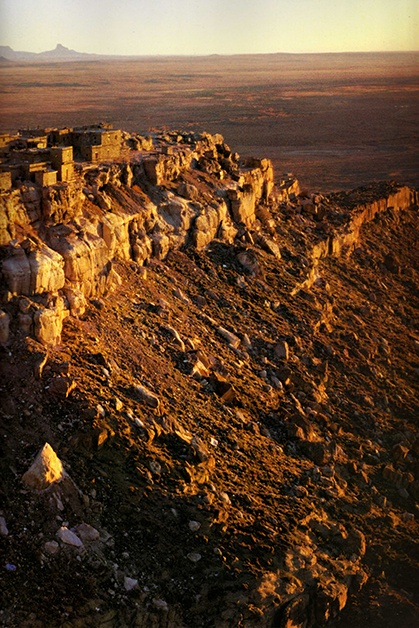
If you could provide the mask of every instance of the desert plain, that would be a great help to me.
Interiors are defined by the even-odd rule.
[[[78,179],[41,188],[27,181],[1,195],[4,231],[10,228],[10,242],[0,248],[0,296],[4,334],[0,349],[0,622],[4,628],[267,628],[417,628],[418,610],[419,437],[417,430],[419,379],[418,117],[419,53],[404,54],[300,55],[126,59],[63,63],[1,64],[0,124],[3,131],[105,122],[132,133],[155,133],[155,153],[132,150],[129,161],[78,165]],[[10,258],[37,260],[43,250],[60,259],[57,240],[80,245],[69,261],[90,273],[51,347],[40,343],[40,315],[60,315],[63,290],[10,291]],[[273,196],[256,205],[249,221],[231,223],[226,207],[211,227],[209,217],[219,210],[224,186],[234,186],[244,164],[213,136],[191,137],[190,130],[222,134],[233,152],[272,159],[278,184],[284,171],[296,174],[303,190],[299,196],[278,186]],[[44,490],[25,484],[28,470],[48,442],[67,474]],[[168,223],[179,206],[196,212],[180,233],[184,243],[163,254],[159,244],[173,234]],[[188,154],[191,138],[198,144],[199,167],[172,169],[176,154]],[[160,183],[153,182],[143,163],[155,155],[166,165]],[[93,292],[89,284],[104,274],[113,277],[108,290]],[[93,240],[104,254],[103,268],[93,266],[89,245]],[[112,220],[131,225],[116,247]],[[61,279],[71,298],[71,276],[68,263]],[[270,164],[249,160],[257,170]],[[372,184],[387,178],[400,182]],[[52,273],[42,274],[49,287]]]
[[[391,179],[413,186],[419,185],[419,98],[419,52],[406,53],[362,53],[293,55],[289,54],[188,57],[156,57],[59,63],[3,63],[0,67],[0,125],[4,131],[13,131],[22,127],[79,125],[104,121],[128,131],[145,133],[156,128],[204,131],[223,134],[231,149],[241,155],[271,158],[277,177],[286,172],[294,172],[303,186],[320,191],[350,189],[375,181]]]

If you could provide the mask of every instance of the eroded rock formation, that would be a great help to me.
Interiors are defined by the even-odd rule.
[[[24,568],[53,575],[54,617],[50,626],[184,626],[316,628],[334,620],[371,574],[365,552],[372,537],[386,543],[395,529],[406,541],[417,526],[419,441],[413,423],[419,343],[411,298],[417,276],[413,267],[402,276],[402,256],[387,243],[376,259],[372,249],[407,216],[404,238],[417,217],[417,192],[392,183],[376,184],[349,194],[301,194],[297,179],[287,174],[275,184],[269,160],[239,160],[218,136],[171,133],[144,142],[136,136],[126,138],[133,149],[121,162],[80,165],[76,179],[41,188],[28,182],[0,196],[1,284],[0,328],[4,450],[6,508],[0,518],[0,534],[9,541],[10,566],[20,584],[29,581]],[[18,602],[11,587],[9,621],[26,616],[25,600]],[[49,610],[32,587],[39,606],[31,627],[50,620]],[[20,549],[22,533],[31,552],[28,558]],[[365,245],[363,234],[368,227],[372,244]],[[81,491],[62,473],[68,469]],[[386,339],[388,319],[394,328]]]
[[[74,315],[83,308],[81,295],[87,298],[103,296],[117,279],[111,265],[114,259],[132,260],[142,266],[153,256],[163,261],[170,251],[192,242],[199,250],[216,238],[232,242],[240,224],[252,226],[256,219],[256,209],[260,203],[268,204],[273,187],[273,172],[269,160],[247,160],[241,167],[220,135],[176,134],[176,137],[161,136],[156,150],[144,152],[134,152],[129,163],[124,162],[80,167],[72,180],[41,188],[27,182],[1,196],[0,242],[3,248],[1,266],[2,278],[1,289],[6,295],[6,301],[19,296],[31,297],[36,306],[33,321],[28,321],[32,311],[27,311],[21,329],[34,329],[37,339],[46,345],[59,343],[61,323],[70,311]],[[295,191],[294,181],[288,184]],[[4,324],[3,339],[7,328]]]

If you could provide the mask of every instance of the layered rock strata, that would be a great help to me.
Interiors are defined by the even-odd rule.
[[[26,332],[33,331],[37,339],[46,345],[59,344],[62,322],[67,315],[81,315],[84,310],[84,300],[104,295],[118,279],[112,267],[113,259],[131,260],[143,266],[152,256],[163,261],[171,250],[190,244],[202,249],[216,237],[231,242],[236,235],[240,224],[250,226],[255,223],[257,205],[268,203],[274,185],[272,166],[268,160],[250,160],[240,165],[220,135],[204,134],[182,134],[157,137],[155,151],[148,143],[145,150],[131,152],[129,162],[109,163],[96,167],[89,165],[79,169],[75,180],[44,187],[27,182],[0,196],[1,291],[3,303],[15,302],[16,298],[26,297],[24,318],[20,317],[18,327]],[[9,327],[3,312],[2,342],[7,341]]]
[[[170,251],[190,244],[201,250],[215,238],[231,243],[237,237],[258,245],[279,258],[278,234],[281,230],[278,210],[292,211],[296,216],[296,222],[307,239],[307,256],[311,261],[307,278],[294,289],[310,286],[318,277],[318,261],[328,255],[338,255],[356,246],[361,226],[389,208],[397,212],[417,203],[417,193],[406,187],[377,188],[368,203],[352,201],[351,210],[333,207],[343,199],[300,195],[298,181],[290,175],[275,184],[270,160],[250,158],[241,163],[237,154],[233,154],[220,135],[176,134],[158,136],[154,150],[132,150],[128,162],[124,161],[80,167],[74,180],[44,187],[25,182],[19,188],[0,195],[1,290],[3,303],[7,304],[25,296],[18,318],[12,307],[2,313],[2,341],[7,342],[9,333],[33,333],[42,344],[53,346],[60,343],[62,323],[68,315],[78,316],[84,312],[85,299],[104,296],[118,278],[112,266],[114,259],[131,260],[140,265],[147,264],[152,256],[163,261]],[[317,233],[310,228],[305,230],[305,215],[328,227]]]

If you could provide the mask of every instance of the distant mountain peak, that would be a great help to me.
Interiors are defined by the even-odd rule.
[[[15,51],[8,46],[0,46],[0,56],[1,56],[10,61],[35,62],[44,61],[42,62],[67,61],[90,59],[98,59],[102,56],[89,53],[81,53],[67,47],[58,42],[54,49],[38,53],[19,51]]]

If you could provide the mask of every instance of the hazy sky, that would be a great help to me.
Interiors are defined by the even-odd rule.
[[[0,0],[0,43],[18,50],[37,52],[52,49],[59,43],[82,52],[135,55],[152,54],[214,54],[297,52],[388,51],[419,49],[419,0],[263,0],[260,4],[255,0]]]

